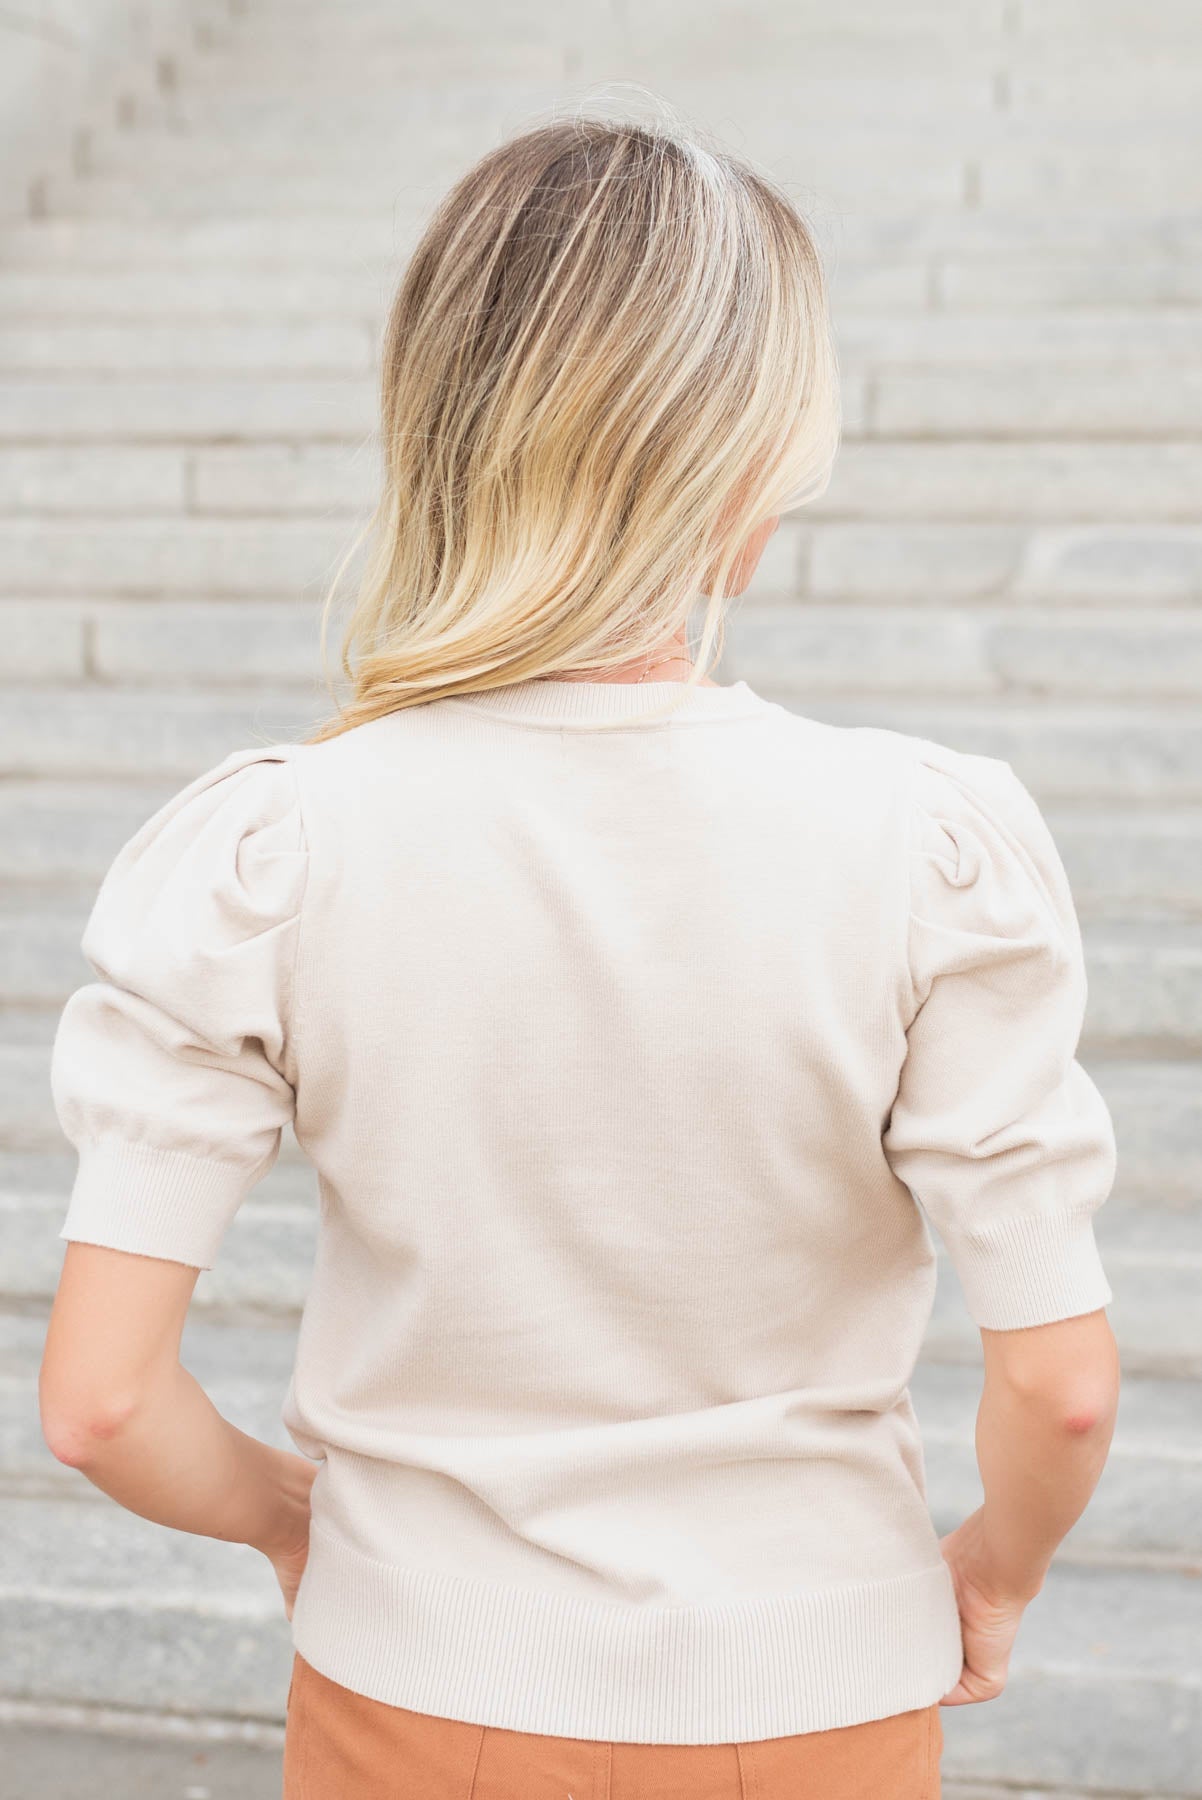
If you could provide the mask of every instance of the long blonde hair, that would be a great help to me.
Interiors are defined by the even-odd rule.
[[[536,677],[593,674],[653,655],[684,623],[706,581],[711,595],[687,688],[711,669],[723,649],[723,597],[747,536],[761,522],[824,491],[841,433],[839,391],[822,262],[807,224],[783,190],[748,163],[681,128],[575,116],[530,128],[487,154],[444,196],[405,270],[385,328],[381,374],[383,485],[375,511],[336,574],[322,610],[322,647],[339,580],[363,541],[370,547],[343,640],[341,668],[353,684],[352,700],[305,741],[318,742],[402,707]]]

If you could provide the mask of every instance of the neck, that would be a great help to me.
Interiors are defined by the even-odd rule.
[[[457,708],[471,708],[557,729],[618,722],[630,727],[644,720],[648,725],[668,722],[646,716],[671,705],[673,722],[682,724],[762,717],[771,714],[776,708],[741,680],[725,685],[706,681],[682,693],[683,679],[668,677],[650,681],[552,677],[536,677],[445,697],[436,704]]]
[[[688,653],[682,634],[678,634],[650,657],[629,662],[612,669],[597,671],[578,671],[556,672],[555,676],[535,678],[571,681],[636,683],[670,681],[686,681],[696,664]],[[699,685],[710,687],[717,685],[706,675]]]

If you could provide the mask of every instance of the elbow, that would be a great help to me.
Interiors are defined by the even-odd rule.
[[[1117,1417],[1118,1393],[1106,1383],[1050,1384],[1041,1389],[986,1383],[992,1402],[988,1415],[994,1419],[1004,1417],[1031,1442],[1041,1443],[1050,1454],[1073,1449],[1097,1452],[1112,1436]]]
[[[1075,1372],[1062,1399],[1061,1428],[1068,1437],[1110,1437],[1115,1427],[1121,1394],[1122,1372],[1117,1343],[1107,1322],[1099,1354],[1082,1369]]]
[[[1112,1432],[1117,1417],[1122,1375],[1117,1344],[1104,1311],[1045,1325],[1010,1331],[983,1331],[987,1385],[1005,1405],[1060,1439],[1095,1439]]]
[[[103,1400],[54,1398],[43,1394],[41,1401],[41,1427],[44,1441],[56,1460],[65,1465],[85,1472],[103,1458],[108,1447],[121,1437],[136,1409],[136,1402],[130,1398],[113,1396]]]
[[[1110,1432],[1115,1421],[1116,1407],[1112,1401],[1099,1397],[1083,1397],[1062,1408],[1057,1415],[1057,1423],[1062,1434],[1069,1439],[1084,1439]]]
[[[1099,1371],[1088,1377],[1062,1382],[1052,1381],[1044,1387],[1024,1390],[1020,1396],[1023,1409],[1037,1419],[1043,1428],[1062,1440],[1081,1441],[1109,1438],[1115,1426],[1119,1399],[1118,1377]]]

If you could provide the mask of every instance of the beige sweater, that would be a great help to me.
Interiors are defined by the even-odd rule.
[[[632,716],[668,686],[531,681],[397,712],[322,744],[241,748],[180,791],[126,843],[105,877],[82,943],[98,979],[73,993],[59,1020],[51,1078],[59,1117],[80,1158],[62,1236],[210,1268],[234,1212],[272,1163],[289,1120],[320,1177],[320,1243],[283,1418],[299,1450],[322,1461],[292,1640],[318,1671],[376,1700],[495,1727],[614,1741],[719,1743],[838,1727],[933,1703],[955,1683],[962,1658],[956,1604],[925,1499],[922,1449],[907,1386],[933,1301],[936,1226],[979,1326],[1017,1328],[1102,1308],[1111,1298],[1091,1220],[1115,1177],[1115,1143],[1108,1108],[1075,1056],[1087,997],[1079,931],[1065,873],[1039,809],[1008,763],[881,728],[828,726],[765,700],[745,683],[696,690],[675,720],[647,725]]]

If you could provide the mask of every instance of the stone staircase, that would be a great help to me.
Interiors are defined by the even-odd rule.
[[[1009,1688],[995,1704],[945,1712],[947,1794],[967,1800],[1007,1794],[1202,1796],[1202,233],[1202,51],[1188,0],[800,0],[728,13],[667,0],[645,7],[395,3],[391,0],[196,0],[190,49],[134,73],[111,118],[81,132],[0,217],[0,828],[7,851],[0,897],[0,1209],[6,1246],[1,1300],[0,1721],[27,1743],[61,1725],[259,1747],[259,1773],[236,1793],[274,1794],[289,1640],[270,1569],[251,1551],[167,1532],[122,1511],[49,1456],[38,1430],[35,1380],[74,1159],[56,1128],[47,1081],[49,1047],[63,999],[87,974],[77,943],[96,886],[117,847],[162,799],[238,743],[304,734],[329,708],[316,679],[318,598],[373,493],[374,360],[386,302],[426,210],[453,177],[500,136],[579,98],[641,106],[640,82],[786,178],[821,234],[832,276],[846,403],[845,449],[828,495],[777,533],[751,592],[732,609],[725,673],[823,719],[891,725],[1010,758],[1045,807],[1077,894],[1092,978],[1082,1057],[1113,1107],[1120,1177],[1098,1225],[1127,1372],[1115,1449],[1100,1488],[1025,1621]],[[229,1418],[273,1442],[314,1248],[312,1175],[291,1140],[198,1286],[184,1357]],[[946,1268],[914,1393],[926,1433],[932,1510],[945,1531],[978,1501],[972,1441],[980,1346]]]

